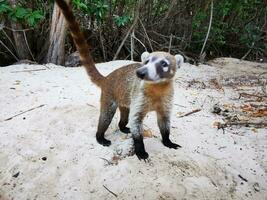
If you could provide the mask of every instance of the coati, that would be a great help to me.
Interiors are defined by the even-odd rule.
[[[183,58],[180,54],[174,56],[165,52],[155,52],[151,53],[145,52],[141,55],[141,63],[136,63],[125,66],[114,71],[106,77],[100,74],[96,68],[85,39],[73,14],[71,7],[63,0],[55,0],[61,9],[68,23],[70,31],[80,55],[80,58],[92,82],[101,88],[101,104],[99,121],[96,134],[96,141],[104,146],[109,146],[112,142],[103,137],[110,124],[117,108],[120,110],[120,116],[119,127],[122,132],[127,133],[131,133],[133,137],[135,153],[139,159],[147,159],[149,155],[145,150],[143,139],[143,120],[146,114],[151,111],[156,111],[157,117],[157,121],[162,137],[162,141],[165,146],[176,149],[182,146],[172,142],[169,137],[170,133],[170,114],[174,89],[173,88],[173,78],[177,69],[183,62]],[[129,118],[130,130],[127,126]]]

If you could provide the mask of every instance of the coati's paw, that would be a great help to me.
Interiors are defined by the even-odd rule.
[[[120,126],[120,131],[126,134],[130,133],[130,128],[126,127],[121,128]]]
[[[177,144],[170,141],[171,140],[165,140],[167,141],[163,141],[164,146],[167,146],[165,147],[176,149],[181,148],[181,146]]]
[[[140,138],[138,139],[134,139],[134,143],[135,153],[139,160],[143,160],[141,159],[145,160],[149,157],[148,153],[145,150],[143,140],[144,139]]]
[[[137,157],[138,157],[139,160],[143,160],[141,159],[146,160],[149,156],[149,154],[145,151],[137,151],[135,152]]]
[[[105,137],[99,137],[101,138],[97,138],[97,142],[102,145],[105,146],[110,146],[111,145],[111,141],[104,138]]]

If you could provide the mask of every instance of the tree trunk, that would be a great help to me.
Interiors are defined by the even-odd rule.
[[[26,33],[24,36],[23,28],[21,24],[19,22],[11,21],[10,23],[13,30],[12,32],[14,39],[16,51],[19,58],[19,59],[23,60],[24,59],[31,59],[30,51],[28,47],[26,41],[27,43]],[[17,0],[8,0],[9,4],[14,8],[15,6],[16,8]]]
[[[60,65],[64,65],[65,63],[65,41],[66,29],[67,25],[64,17],[56,3],[55,2],[54,6],[52,18],[52,22],[50,31],[48,52],[46,56],[46,62],[48,63],[52,63]],[[69,0],[65,1],[69,3]]]

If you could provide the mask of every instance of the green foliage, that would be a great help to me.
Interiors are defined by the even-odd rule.
[[[10,19],[14,21],[19,21],[23,23],[25,23],[32,27],[36,26],[43,18],[44,20],[44,15],[42,11],[40,10],[34,10],[34,11],[30,8],[26,8],[19,5],[18,5],[14,8],[13,8],[8,4],[6,0],[0,0],[0,16],[6,14],[7,14]]]
[[[265,46],[261,43],[261,28],[259,24],[252,19],[256,17],[257,12],[262,9],[262,5],[260,0],[235,0],[223,1],[215,0],[214,3],[213,19],[212,26],[208,42],[208,46],[210,44],[218,49],[223,48],[227,45],[234,45],[239,43],[243,45],[248,48],[253,47],[267,50]],[[204,10],[200,8],[193,17],[192,26],[193,29],[192,40],[194,44],[190,46],[193,48],[200,49],[206,36],[210,15],[210,9]],[[265,14],[267,9],[265,7]]]
[[[152,44],[153,49],[166,51],[169,44],[169,36],[173,34],[172,47],[172,53],[184,52],[193,58],[198,58],[200,52],[207,33],[210,17],[210,8],[211,0],[193,0],[189,1],[179,0],[175,1],[171,0],[154,0],[152,1],[141,1],[141,6],[139,10],[139,17],[151,41],[146,39],[143,27],[138,20],[135,30],[136,36],[147,48]],[[265,28],[267,12],[267,2],[262,0],[213,0],[214,4],[212,24],[209,37],[205,48],[207,59],[219,56],[229,56],[241,58],[249,51],[249,55],[245,58],[252,60],[263,58],[267,53],[266,33]],[[100,61],[112,59],[125,34],[131,25],[133,18],[137,12],[137,0],[71,0],[75,15],[79,20],[81,27],[88,37],[89,42],[94,48],[94,55]],[[32,1],[18,0],[15,7],[11,7],[7,0],[0,0],[0,21],[16,21],[23,25],[22,27],[35,27],[31,30],[34,37],[30,37],[31,43],[37,46],[34,50],[36,54],[41,53],[40,49],[43,47],[47,39],[55,0],[36,0]],[[121,50],[120,58],[124,58],[128,56],[130,47],[129,37],[124,44],[125,48]],[[141,53],[144,47],[136,41],[135,52]],[[71,51],[73,46],[72,41],[67,39],[66,50]],[[8,39],[1,36],[6,44],[9,44]],[[104,48],[101,44],[100,40],[104,41]]]
[[[10,5],[5,1],[7,0],[0,0],[0,15],[7,13],[13,10],[11,8]]]
[[[80,10],[84,12],[84,14],[86,14],[94,16],[98,22],[103,22],[105,19],[109,7],[105,0],[92,0],[88,2],[89,1],[79,0],[73,0],[73,2],[72,2],[74,6],[75,7]]]
[[[88,10],[88,6],[80,0],[73,0],[72,2],[74,6],[75,7],[81,10],[86,11]]]
[[[128,23],[132,21],[132,18],[129,16],[125,15],[121,16],[115,15],[114,17],[114,21],[117,26],[120,27],[127,25]]]
[[[83,12],[83,14],[87,15],[92,16],[97,20],[97,22],[101,23],[105,22],[106,18],[107,15],[110,8],[110,6],[107,2],[106,0],[92,0],[88,1],[84,0],[73,0],[72,3],[75,8],[78,9]],[[115,14],[113,16],[113,20],[116,26],[121,27],[125,26],[130,23],[132,19],[129,14],[124,14],[126,15],[119,16]],[[111,6],[115,6],[115,5],[117,2],[113,0]],[[131,1],[127,2],[129,6],[133,4],[133,6],[134,6],[133,2],[129,2]]]

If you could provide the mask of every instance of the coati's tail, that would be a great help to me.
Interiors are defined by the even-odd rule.
[[[59,6],[68,23],[71,34],[75,43],[77,49],[79,53],[80,57],[82,63],[86,69],[87,73],[90,77],[93,83],[94,83],[98,86],[101,87],[102,83],[105,78],[104,76],[100,74],[98,70],[96,69],[95,64],[90,52],[89,47],[82,32],[81,31],[79,25],[76,20],[72,10],[70,6],[63,0],[56,0],[57,5]]]

